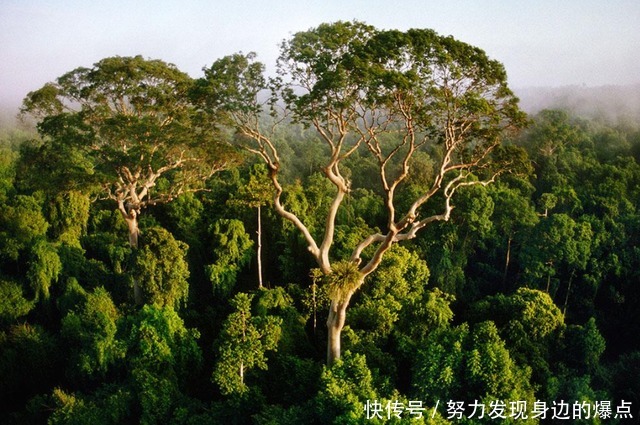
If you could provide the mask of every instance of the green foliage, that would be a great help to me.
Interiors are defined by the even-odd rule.
[[[325,276],[328,296],[332,301],[341,302],[351,295],[362,283],[362,277],[359,271],[357,264],[351,261],[338,261],[333,263],[331,271],[328,275]]]
[[[201,353],[197,343],[199,331],[186,328],[184,322],[172,308],[167,306],[163,307],[146,305],[135,315],[129,317],[129,322],[127,360],[135,369],[142,369],[184,380],[194,367],[197,367],[201,360]]]
[[[522,189],[498,183],[488,189],[494,204],[493,212],[491,218],[494,227],[505,236],[512,236],[514,232],[525,230],[538,222],[538,217],[530,198],[531,192],[533,188],[529,186]],[[554,207],[548,204],[546,208],[551,209]]]
[[[490,400],[526,400],[531,403],[535,400],[532,387],[529,382],[530,370],[518,366],[511,356],[494,323],[489,321],[478,323],[472,328],[465,324],[452,328],[438,330],[430,335],[423,346],[418,351],[413,384],[416,397],[434,404],[439,400],[462,400],[466,401],[481,400],[488,404]]]
[[[61,76],[56,81],[28,94],[23,103],[22,113],[31,115],[38,119],[38,130],[43,140],[42,145],[23,156],[33,163],[24,166],[41,172],[42,177],[57,188],[91,190],[110,200],[133,224],[143,207],[171,201],[186,192],[204,189],[204,182],[213,174],[227,167],[234,159],[215,123],[216,115],[205,110],[192,99],[195,81],[171,64],[158,60],[145,59],[141,56],[131,57],[115,57],[103,58],[91,68],[80,67]],[[53,171],[43,166],[48,162],[54,164]]]
[[[251,302],[254,296],[244,293],[237,293],[231,302],[234,310],[226,319],[217,343],[218,351],[218,357],[212,379],[220,388],[221,392],[226,395],[241,394],[249,390],[245,381],[246,375],[252,368],[267,369],[267,363],[266,352],[275,350],[281,333],[282,319],[272,316],[251,316]]]
[[[564,319],[562,314],[548,294],[542,291],[525,288],[519,288],[513,295],[506,295],[500,294],[489,297],[475,304],[472,310],[474,318],[479,321],[493,319],[500,329],[504,329],[503,336],[512,342],[526,339],[534,341],[542,341],[555,335],[564,328]]]
[[[320,378],[320,389],[314,401],[314,408],[320,423],[331,423],[338,424],[357,423],[364,420],[365,414],[363,407],[367,400],[376,400],[380,398],[374,387],[372,375],[366,364],[366,358],[362,355],[345,352],[344,356],[329,368],[325,368]]]
[[[198,243],[201,236],[198,231],[203,225],[202,220],[202,215],[204,211],[204,204],[192,193],[188,193],[167,204],[166,211],[171,223],[171,229],[175,229],[174,235],[179,239],[187,242],[190,246]]]
[[[277,317],[281,319],[280,332],[278,343],[278,357],[283,358],[287,356],[292,356],[291,360],[285,360],[295,362],[298,356],[302,356],[310,354],[310,346],[306,344],[307,336],[306,324],[309,316],[299,311],[294,304],[294,299],[290,293],[282,287],[276,287],[272,289],[261,288],[256,294],[256,301],[254,306],[254,310],[257,316],[265,317],[269,315]]]
[[[156,305],[146,305],[134,316],[128,319],[127,351],[126,360],[128,364],[129,376],[136,408],[140,413],[139,424],[153,424],[167,422],[188,380],[199,373],[202,360],[202,354],[197,342],[200,335],[196,329],[186,329],[183,321],[170,306],[160,307]]]
[[[593,390],[591,377],[587,375],[577,375],[566,370],[559,373],[551,379],[548,389],[548,398],[554,400],[575,400],[580,403],[591,405],[595,404],[597,400],[606,400],[611,399],[609,395],[603,392],[597,392]],[[593,415],[587,419],[583,412],[583,417],[572,421],[577,424],[592,425],[598,425],[604,422],[599,416]]]
[[[89,208],[90,202],[89,197],[77,191],[70,191],[57,194],[49,203],[48,208],[49,221],[51,225],[50,231],[54,239],[72,246],[80,247],[80,239],[86,230],[89,217]]]
[[[276,310],[281,311],[291,307],[293,303],[292,297],[288,294],[284,288],[280,287],[266,290],[262,290],[257,293],[258,297],[257,302],[255,307],[256,311],[259,315],[265,315],[270,311]]]
[[[453,300],[439,290],[427,291],[426,288],[430,273],[426,263],[416,253],[396,244],[385,256],[378,270],[371,276],[371,280],[363,287],[362,299],[350,310],[350,321],[353,329],[360,334],[360,338],[378,344],[394,330],[397,335],[405,335],[411,340],[418,340],[437,327],[446,326],[453,316],[449,303]]]
[[[116,361],[123,358],[125,353],[123,343],[116,338],[117,324],[120,315],[109,294],[104,288],[100,287],[85,295],[84,302],[65,316],[62,321],[61,334],[72,349],[70,360],[72,373],[89,377],[103,375],[107,372],[109,367]]]
[[[22,286],[15,282],[6,280],[0,280],[0,325],[15,322],[15,320],[28,314],[33,307],[33,302],[26,299],[24,297]]]
[[[32,247],[29,269],[26,273],[35,296],[36,300],[48,301],[50,294],[50,288],[53,283],[57,282],[59,274],[62,270],[62,264],[58,255],[57,250],[52,244],[44,240],[38,240]]]
[[[186,259],[187,245],[180,241],[175,240],[171,234],[164,229],[158,227],[146,229],[144,236],[142,247],[135,252],[133,276],[138,280],[145,302],[161,306],[169,306],[177,309],[185,303],[188,295],[188,285],[189,269]]]
[[[56,388],[53,393],[53,399],[56,405],[48,423],[54,425],[78,425],[90,423],[101,424],[109,424],[111,422],[102,417],[102,412],[93,404],[75,396],[67,393],[60,389]]]
[[[246,232],[242,222],[234,219],[223,219],[218,221],[212,226],[211,230],[214,240],[215,249],[214,253],[218,261],[227,264],[237,264],[242,267],[247,264],[251,257],[250,249],[253,244]]]
[[[10,149],[4,146],[0,146],[0,200],[2,203],[6,202],[7,198],[13,194],[14,189],[13,185],[15,176],[15,164],[17,156],[17,153]]]
[[[63,284],[63,290],[57,300],[57,306],[61,314],[65,315],[82,306],[82,304],[86,302],[87,296],[87,292],[75,277],[69,277]]]
[[[212,233],[214,245],[214,254],[216,258],[216,263],[206,266],[206,270],[214,290],[214,294],[224,297],[229,295],[236,282],[236,278],[240,269],[249,263],[252,255],[251,249],[254,243],[246,232],[242,221],[235,219],[220,219],[213,224],[210,231]]]
[[[79,425],[86,424],[109,425],[114,425],[122,423],[127,418],[131,395],[127,391],[119,389],[114,389],[107,387],[99,390],[93,397],[85,396],[81,394],[68,393],[59,388],[55,388],[51,396],[51,400],[53,403],[51,416],[47,422],[51,425]]]
[[[13,325],[4,331],[0,331],[0,395],[0,412],[7,412],[16,411],[24,406],[29,399],[37,395],[47,393],[53,384],[60,381],[64,367],[62,353],[63,348],[56,335],[46,330],[41,325],[32,325],[27,323]]]
[[[49,224],[43,214],[40,202],[35,196],[18,195],[6,204],[0,205],[0,239],[0,245],[2,249],[0,253],[3,257],[13,260],[17,260],[20,252],[26,248],[36,239],[44,237],[49,226]]]
[[[563,337],[563,344],[561,356],[567,366],[577,371],[581,374],[588,374],[595,375],[599,368],[601,357],[605,350],[606,346],[606,342],[599,331],[594,318],[590,318],[583,326],[575,325],[571,325],[566,328]]]
[[[417,338],[423,338],[429,331],[445,327],[452,321],[454,314],[450,306],[453,301],[455,301],[455,297],[449,294],[443,292],[437,288],[426,292],[421,306],[417,306],[419,313],[414,315],[420,319],[417,326],[410,327],[409,332],[417,335]]]
[[[466,231],[481,237],[489,233],[492,229],[493,225],[492,216],[494,212],[494,202],[488,190],[482,186],[471,186],[460,190],[455,202],[456,208],[460,215],[461,225]]]
[[[128,244],[124,244],[122,240],[113,234],[99,232],[101,233],[95,233],[83,239],[84,246],[89,256],[106,264],[115,273],[120,274],[126,271],[130,266],[130,260],[132,256],[132,249]]]
[[[636,380],[629,380],[629,377],[636,376],[640,376],[640,351],[634,351],[620,356],[612,366],[611,370],[612,376],[612,387],[611,394],[614,399],[622,399],[631,401],[635,405],[640,402],[640,382]]]
[[[553,357],[557,348],[561,334],[565,328],[564,316],[547,293],[526,288],[520,288],[513,294],[509,295],[499,294],[485,298],[471,307],[470,315],[473,322],[479,322],[489,320],[494,321],[500,333],[501,338],[507,343],[513,358],[521,365],[528,365],[533,371],[532,381],[544,385],[553,373]]]
[[[232,203],[237,202],[244,203],[251,208],[256,208],[267,204],[273,196],[273,187],[268,178],[267,170],[264,164],[259,163],[252,166],[250,170],[248,182],[240,187],[236,198],[232,198]]]
[[[250,112],[260,112],[261,108],[254,104],[259,93],[266,88],[267,83],[263,75],[264,65],[255,61],[255,53],[244,54],[235,54],[215,61],[210,67],[204,69],[205,77],[197,81],[194,92],[197,98],[209,108],[215,111],[223,111],[228,114],[249,115]]]
[[[528,240],[522,251],[520,261],[524,264],[525,272],[532,283],[536,283],[540,287],[544,287],[545,277],[548,281],[561,265],[576,270],[581,270],[585,268],[591,252],[591,242],[593,235],[589,222],[578,223],[566,214],[552,214],[551,216],[539,222],[537,226],[530,229]],[[547,282],[547,292],[550,289]]]
[[[558,152],[581,143],[585,141],[586,135],[583,128],[577,124],[577,120],[573,119],[567,111],[557,110],[542,110],[536,117],[534,123],[528,131],[530,142],[529,148],[532,150],[537,149],[537,154],[544,157],[551,157]]]
[[[253,53],[233,55],[216,61],[195,81],[172,65],[139,57],[107,58],[88,68],[78,68],[26,96],[23,110],[36,116],[41,139],[18,143],[26,134],[0,135],[0,241],[0,423],[101,424],[267,424],[448,423],[442,416],[444,401],[534,401],[631,401],[634,410],[640,402],[640,314],[640,163],[640,125],[581,120],[564,111],[541,111],[521,137],[496,144],[526,122],[507,83],[504,67],[477,48],[428,30],[378,30],[361,22],[335,22],[297,33],[283,43],[276,78],[268,81]],[[425,227],[414,240],[394,243],[365,282],[351,254],[366,237],[390,229],[381,177],[389,182],[400,176],[410,141],[423,142],[408,159],[409,173],[393,192],[396,220],[420,197],[455,180],[451,174],[436,182],[448,142],[465,139],[450,155],[452,169],[460,178],[448,220]],[[337,187],[325,177],[334,172],[344,177],[347,189],[336,218],[329,258],[333,271],[326,277],[307,253],[308,243],[292,224],[269,209],[261,209],[268,250],[263,262],[269,289],[243,294],[245,270],[251,266],[255,209],[267,205],[274,194],[273,176],[282,184],[281,204],[303,222],[317,241],[323,237]],[[234,168],[205,183],[207,175],[236,161],[225,140],[244,147],[252,144],[250,128],[271,137],[278,161]],[[329,302],[352,296],[342,336],[344,355],[329,368],[322,365]],[[421,400],[427,410],[424,418],[366,419],[366,403]],[[139,249],[134,249],[118,236],[143,208]],[[445,195],[437,193],[417,210],[413,223],[441,213]],[[139,287],[145,305],[131,305],[130,283]],[[362,252],[363,266],[378,246],[374,243]],[[500,173],[494,184],[465,186],[493,176]],[[332,154],[343,158],[333,169],[325,167]],[[440,413],[431,419],[431,408],[439,399]],[[473,418],[452,423],[486,423]],[[416,126],[408,134],[407,116]],[[270,157],[270,144],[260,154]],[[597,424],[605,420],[573,421]]]

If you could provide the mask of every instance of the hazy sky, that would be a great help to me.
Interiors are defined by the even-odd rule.
[[[281,41],[297,31],[306,30],[321,23],[342,20],[360,20],[382,29],[429,28],[482,48],[493,58],[505,63],[512,88],[538,86],[631,84],[640,83],[640,0],[396,0],[248,0],[183,0],[179,1],[159,0],[0,0],[0,103],[16,107],[28,92],[79,66],[90,66],[104,57],[138,55],[170,62],[195,77],[200,76],[202,67],[209,65],[216,59],[238,51],[258,53],[258,58],[272,68]]]

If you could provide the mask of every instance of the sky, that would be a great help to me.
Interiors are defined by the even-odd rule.
[[[505,65],[511,88],[535,87],[624,85],[640,83],[640,1],[636,0],[348,0],[234,0],[100,0],[0,0],[0,105],[17,108],[27,93],[80,66],[87,67],[106,57],[139,55],[172,63],[193,77],[202,76],[201,70],[223,56],[239,52],[256,52],[269,71],[273,69],[281,41],[300,31],[305,31],[322,23],[343,20],[359,20],[383,29],[429,28],[481,48]]]

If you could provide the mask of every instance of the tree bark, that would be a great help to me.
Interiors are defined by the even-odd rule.
[[[137,219],[137,214],[129,214],[129,216],[125,218],[125,220],[128,226],[129,234],[129,243],[131,248],[136,249],[138,248],[139,231]]]
[[[563,308],[563,316],[566,316],[567,309],[568,303],[569,298],[573,280],[575,275],[575,269],[572,269],[572,270],[568,283],[567,291],[565,297]]]
[[[136,210],[132,208],[128,211],[121,205],[119,209],[125,220],[127,224],[129,233],[129,243],[131,248],[135,250],[138,249],[139,231],[138,223],[137,218],[137,214]],[[138,281],[134,276],[133,282],[134,288],[134,300],[135,304],[140,305],[143,301],[142,292]]]
[[[546,286],[546,293],[550,295],[551,295],[550,292],[551,273],[551,272],[552,271],[548,271],[548,276]]]
[[[346,300],[340,301],[336,301],[332,300],[330,307],[329,315],[327,321],[328,338],[327,345],[327,365],[332,366],[341,356],[341,333],[346,321],[346,310],[348,306],[351,295],[349,295]]]
[[[510,262],[510,258],[512,241],[512,237],[510,235],[508,239],[508,240],[505,264],[503,275],[503,290],[506,286],[507,277],[508,273],[508,270]]]
[[[262,262],[262,240],[261,235],[262,231],[261,226],[261,208],[259,204],[257,207],[257,260],[258,272],[259,288],[263,288],[263,283]]]

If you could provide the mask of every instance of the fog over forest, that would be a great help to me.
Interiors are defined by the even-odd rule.
[[[585,118],[605,121],[613,124],[637,121],[640,116],[640,83],[633,85],[611,85],[595,87],[581,86],[541,87],[530,87],[519,89],[513,89],[520,98],[521,108],[530,114],[534,114],[544,109],[563,109],[569,111],[578,116]]]
[[[640,83],[633,85],[615,85],[595,86],[573,85],[553,87],[532,87],[512,88],[520,99],[520,105],[523,110],[532,115],[544,109],[561,109],[583,118],[614,124],[632,125],[640,119]],[[0,128],[5,129],[18,125],[17,118],[18,111],[13,102],[9,104],[0,99]]]

